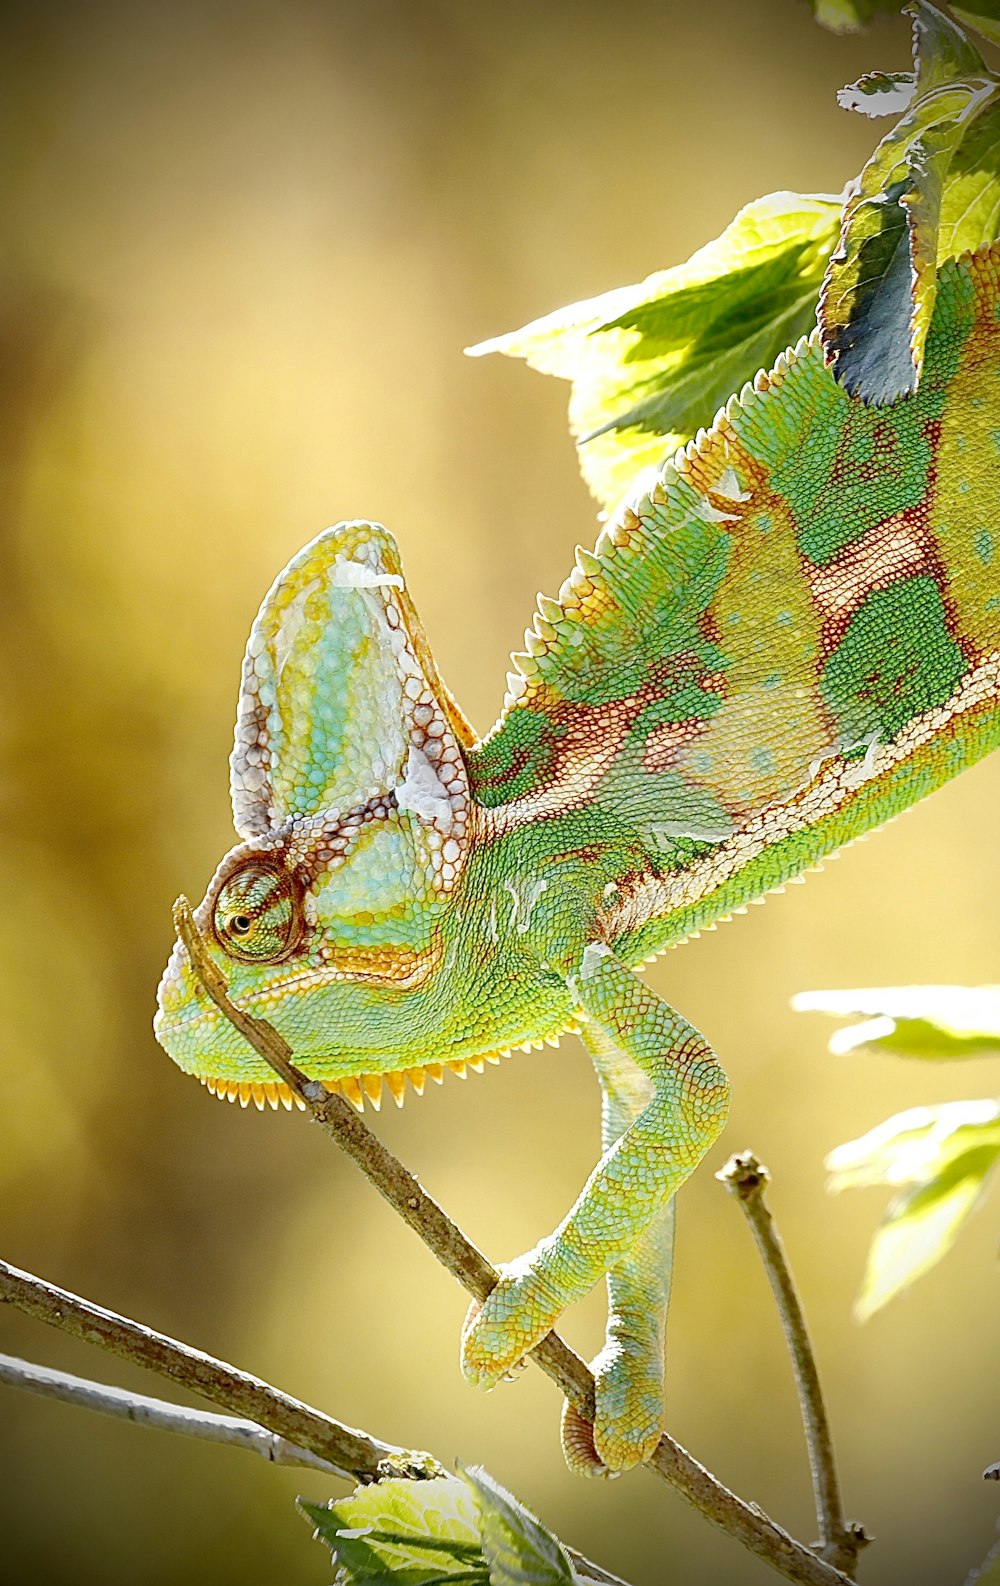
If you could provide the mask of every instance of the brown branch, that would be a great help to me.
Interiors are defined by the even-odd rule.
[[[773,1292],[793,1367],[808,1451],[820,1536],[820,1556],[853,1578],[856,1573],[858,1552],[870,1541],[861,1526],[844,1518],[831,1433],[814,1356],[803,1312],[779,1236],[763,1193],[769,1181],[769,1172],[750,1151],[734,1155],[716,1176],[737,1199],[745,1212]]]
[[[0,1261],[0,1303],[7,1303],[31,1316],[153,1371],[306,1450],[348,1479],[368,1482],[384,1475],[436,1475],[444,1472],[428,1454],[411,1454],[345,1425],[258,1379],[183,1343]]]
[[[204,1441],[216,1442],[247,1449],[276,1464],[319,1469],[335,1475],[346,1474],[334,1464],[245,1418],[200,1411],[5,1355],[0,1353],[0,1383],[44,1397],[128,1421]]]
[[[186,899],[180,897],[174,907],[174,923],[207,994],[253,1049],[299,1097],[320,1127],[341,1146],[444,1266],[475,1299],[483,1300],[498,1281],[495,1269],[395,1157],[368,1129],[344,1098],[327,1090],[320,1081],[310,1079],[293,1064],[291,1048],[270,1024],[254,1018],[229,1000],[223,977],[208,952]],[[703,1515],[791,1581],[803,1586],[850,1586],[849,1577],[810,1551],[759,1509],[734,1495],[665,1432],[648,1463],[651,1469],[680,1492]],[[594,1416],[594,1380],[585,1363],[552,1331],[534,1348],[531,1357],[587,1419]]]

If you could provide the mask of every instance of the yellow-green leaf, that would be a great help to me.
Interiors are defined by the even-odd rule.
[[[647,467],[655,467],[711,420],[730,395],[814,326],[817,294],[840,222],[840,199],[777,192],[746,206],[720,236],[679,266],[658,272],[641,282],[568,306],[515,331],[468,349],[474,356],[494,351],[525,359],[532,368],[572,381],[569,415],[584,477],[603,506],[613,509]]]
[[[855,1309],[860,1320],[868,1317],[941,1258],[953,1241],[962,1223],[978,1202],[988,1176],[1000,1157],[1000,1100],[976,1100],[911,1109],[889,1119],[859,1139],[838,1146],[827,1158],[830,1190],[881,1185],[904,1191],[892,1201],[870,1249],[864,1281]]]
[[[490,1576],[482,1551],[477,1504],[465,1482],[449,1476],[426,1481],[391,1479],[360,1487],[349,1497],[330,1501],[325,1507],[299,1499],[298,1508],[313,1526],[316,1537],[330,1549],[343,1586],[380,1586],[389,1579],[402,1586],[489,1586]]]
[[[1000,0],[963,0],[963,4],[952,4],[952,10],[962,23],[976,30],[994,44],[1000,44]]]
[[[966,987],[941,985],[800,992],[791,1001],[796,1011],[818,1011],[842,1018],[855,1018],[863,1021],[837,1031],[829,1041],[830,1052],[841,1054],[863,1047],[921,1059],[946,1060],[1000,1053],[1000,986]]]
[[[863,1284],[854,1307],[857,1318],[865,1321],[895,1295],[934,1265],[948,1251],[960,1228],[980,1198],[987,1172],[995,1159],[985,1160],[980,1153],[958,1160],[945,1174],[893,1201],[871,1244]]]

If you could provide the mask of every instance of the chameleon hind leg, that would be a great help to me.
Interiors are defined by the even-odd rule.
[[[647,1458],[657,1443],[662,1425],[665,1327],[671,1280],[676,1199],[663,1203],[649,1225],[607,1274],[609,1313],[604,1347],[591,1363],[596,1392],[596,1412],[593,1426],[566,1400],[562,1421],[562,1445],[567,1464],[578,1474],[598,1476],[625,1469]],[[608,1152],[653,1098],[652,1083],[601,1027],[585,1019],[581,1021],[581,1037],[590,1053],[602,1087],[602,1149]]]
[[[463,1333],[462,1364],[468,1380],[488,1388],[507,1374],[552,1327],[565,1307],[585,1294],[630,1255],[720,1133],[728,1110],[728,1085],[718,1061],[703,1037],[601,944],[588,944],[567,980],[578,1010],[621,1052],[632,1059],[651,1084],[651,1097],[602,1157],[578,1199],[557,1230],[526,1255],[502,1267],[500,1281],[482,1306],[471,1310]],[[600,1418],[610,1405],[610,1386],[594,1428],[594,1443],[608,1469],[613,1458],[631,1464],[643,1455],[621,1444],[619,1416],[606,1426]],[[645,1274],[641,1271],[622,1280],[622,1293],[614,1298],[618,1310],[627,1313]],[[661,1325],[662,1306],[658,1301],[656,1327]]]

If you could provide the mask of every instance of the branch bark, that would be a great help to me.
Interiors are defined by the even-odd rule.
[[[364,1482],[386,1475],[442,1475],[443,1469],[428,1454],[408,1452],[341,1423],[255,1377],[190,1346],[0,1261],[0,1300],[44,1322],[144,1367],[236,1413],[310,1454],[344,1478]]]
[[[716,1176],[743,1207],[774,1295],[793,1367],[808,1451],[819,1528],[821,1557],[852,1578],[856,1575],[858,1553],[870,1541],[861,1525],[845,1520],[829,1422],[804,1314],[774,1221],[763,1196],[770,1177],[767,1169],[752,1152],[735,1154]]]
[[[256,1052],[297,1095],[320,1127],[345,1150],[399,1215],[421,1237],[432,1253],[473,1297],[483,1300],[498,1280],[495,1269],[342,1098],[299,1070],[292,1062],[292,1049],[269,1023],[254,1018],[229,1000],[224,978],[208,952],[185,897],[175,903],[174,922],[196,972],[210,998]],[[649,1461],[650,1468],[682,1494],[705,1517],[798,1586],[850,1586],[850,1578],[789,1535],[763,1511],[732,1493],[665,1432]],[[530,1354],[586,1419],[594,1419],[594,1380],[585,1363],[552,1331]]]
[[[278,1465],[315,1468],[341,1477],[345,1474],[338,1466],[247,1419],[199,1411],[12,1357],[0,1353],[0,1383],[120,1419],[201,1440],[227,1444],[249,1450]]]

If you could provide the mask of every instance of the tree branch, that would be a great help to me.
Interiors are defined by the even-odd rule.
[[[770,1174],[752,1152],[735,1154],[716,1176],[737,1199],[745,1212],[774,1295],[793,1366],[808,1451],[819,1528],[821,1557],[853,1578],[856,1572],[858,1552],[870,1541],[861,1526],[844,1518],[830,1427],[804,1315],[775,1224],[763,1196]]]
[[[0,1354],[0,1383],[128,1421],[201,1440],[217,1442],[248,1449],[275,1464],[314,1468],[342,1477],[346,1473],[330,1462],[247,1419],[200,1411]]]
[[[428,1454],[412,1454],[345,1425],[256,1378],[183,1343],[0,1261],[0,1303],[7,1303],[40,1320],[153,1371],[231,1411],[235,1411],[322,1462],[323,1466],[353,1481],[371,1481],[385,1475],[442,1475],[443,1469]]]
[[[185,897],[174,906],[174,922],[196,972],[211,999],[257,1053],[299,1097],[320,1127],[350,1155],[382,1195],[472,1296],[482,1301],[498,1281],[495,1269],[393,1155],[367,1128],[348,1103],[317,1080],[310,1079],[293,1064],[291,1048],[270,1024],[254,1018],[229,1000],[224,978],[208,952]],[[734,1495],[665,1432],[648,1463],[655,1473],[676,1488],[704,1516],[798,1586],[849,1586],[849,1578],[797,1541],[759,1509]],[[594,1416],[594,1380],[584,1362],[552,1331],[530,1354],[586,1419]]]

